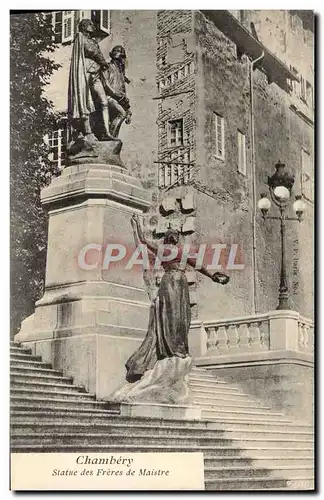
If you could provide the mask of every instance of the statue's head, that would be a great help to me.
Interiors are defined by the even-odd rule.
[[[170,229],[165,233],[163,243],[166,245],[177,245],[179,241],[179,233],[178,231],[173,229]]]
[[[126,53],[124,47],[118,45],[113,47],[109,54],[112,60],[125,60],[126,58]]]
[[[89,19],[82,19],[79,23],[78,28],[79,32],[83,33],[84,34],[91,35],[96,32],[96,28],[93,22]]]

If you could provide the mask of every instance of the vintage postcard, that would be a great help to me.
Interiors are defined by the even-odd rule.
[[[148,490],[281,491],[314,490],[314,277],[314,12],[309,10],[63,10],[57,11],[10,12],[11,295],[10,396],[11,490],[45,490]]]

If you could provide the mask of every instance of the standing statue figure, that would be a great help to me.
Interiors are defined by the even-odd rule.
[[[86,151],[94,152],[93,156],[97,156],[102,150],[97,143],[112,141],[112,143],[103,150],[109,150],[114,155],[119,155],[122,144],[118,137],[121,124],[125,120],[129,124],[131,115],[129,101],[126,95],[125,82],[130,83],[125,74],[125,64],[126,54],[124,48],[120,46],[114,47],[110,53],[111,61],[107,62],[95,38],[96,29],[94,23],[89,19],[82,19],[79,24],[74,40],[70,67],[68,93],[68,118],[73,131],[72,136],[73,140],[68,149],[69,156],[75,156]]]
[[[186,401],[188,397],[188,386],[186,382],[186,377],[192,365],[192,359],[189,353],[188,342],[188,336],[191,320],[191,312],[189,288],[185,273],[181,266],[182,250],[179,244],[179,232],[174,230],[168,230],[164,238],[164,244],[177,249],[177,256],[172,260],[162,263],[164,271],[157,295],[151,304],[148,329],[143,342],[126,363],[127,374],[126,379],[129,384],[124,386],[111,396],[111,400],[118,402],[143,402],[178,403]],[[138,216],[133,216],[131,221],[135,238],[145,245],[156,256],[159,248],[153,243],[145,240]],[[225,285],[229,280],[228,276],[219,272],[211,274],[206,268],[202,267],[197,271],[218,283]],[[186,260],[190,266],[195,267],[195,259],[190,258]]]
[[[129,101],[126,95],[125,83],[130,83],[130,81],[125,75],[125,68],[126,54],[125,49],[121,46],[114,46],[110,53],[111,60],[103,73],[103,83],[108,100],[108,104],[110,120],[110,133],[114,138],[118,138],[120,127],[124,120],[128,124],[131,122],[131,114]]]

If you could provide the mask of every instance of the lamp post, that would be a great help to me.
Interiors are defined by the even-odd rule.
[[[290,309],[288,301],[288,288],[286,268],[285,227],[285,220],[292,220],[301,222],[305,206],[300,195],[296,195],[293,207],[296,217],[290,217],[286,215],[287,208],[291,203],[292,190],[294,182],[294,177],[285,171],[285,165],[279,161],[275,166],[276,172],[270,177],[268,177],[268,183],[271,201],[279,208],[280,216],[269,216],[268,212],[271,206],[271,202],[263,192],[259,201],[258,206],[261,211],[263,219],[271,219],[280,220],[281,248],[281,266],[279,292],[279,300],[277,310]]]

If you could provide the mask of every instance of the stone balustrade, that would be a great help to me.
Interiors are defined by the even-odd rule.
[[[269,320],[267,315],[253,316],[238,318],[222,321],[209,321],[202,323],[206,331],[207,339],[206,345],[208,354],[212,354],[236,353],[254,350],[269,350]]]
[[[282,310],[275,310],[267,313],[226,319],[202,321],[197,320],[192,322],[190,337],[190,344],[195,356],[219,356],[283,350],[299,351],[312,354],[314,345],[314,325],[312,320],[302,317],[297,311]]]
[[[216,379],[220,378],[236,385],[244,392],[258,398],[264,405],[280,411],[301,421],[313,421],[313,411],[314,389],[313,385],[314,367],[313,351],[314,345],[314,324],[312,320],[305,318],[295,311],[285,310],[274,310],[264,314],[216,320],[201,321],[197,320],[192,322],[189,337],[189,347],[191,355],[195,358],[195,364],[208,370]]]
[[[298,350],[305,352],[313,353],[314,347],[314,323],[310,319],[300,316],[298,323]]]

